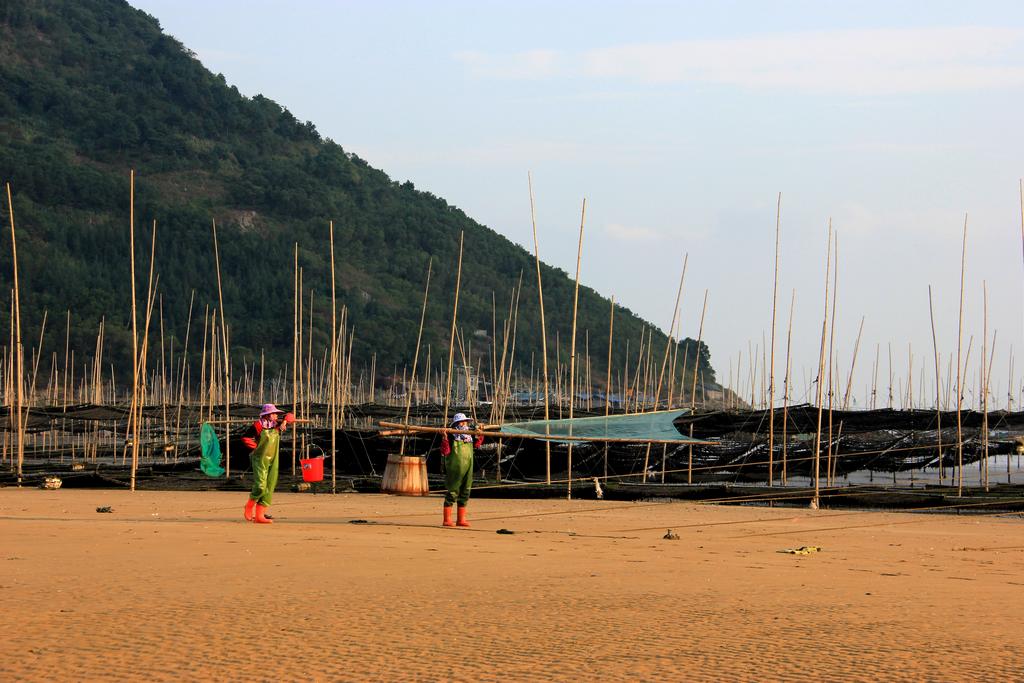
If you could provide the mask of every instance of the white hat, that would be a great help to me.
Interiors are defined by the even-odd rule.
[[[455,414],[452,419],[450,425],[454,426],[462,422],[469,422],[473,421],[463,413],[460,412]]]

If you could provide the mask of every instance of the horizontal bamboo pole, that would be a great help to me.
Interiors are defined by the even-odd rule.
[[[230,420],[198,420],[197,424],[250,424],[255,421],[252,419],[234,419]],[[297,418],[292,423],[310,423],[314,420],[305,418],[301,419]]]

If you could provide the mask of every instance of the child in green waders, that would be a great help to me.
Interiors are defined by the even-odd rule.
[[[471,434],[448,433],[444,435],[440,450],[442,455],[446,457],[446,484],[447,490],[444,501],[443,514],[443,526],[449,527],[453,526],[466,527],[471,526],[467,520],[466,509],[470,495],[474,466],[474,448],[483,445],[483,435],[474,438]],[[462,413],[455,413],[450,427],[463,431],[470,430],[472,420]],[[452,521],[452,506],[457,503],[457,522]]]
[[[242,442],[252,450],[250,457],[253,474],[253,487],[244,509],[245,520],[263,524],[273,523],[272,519],[266,512],[271,503],[278,479],[280,434],[295,420],[292,413],[284,414],[272,404],[264,404],[261,409],[259,419],[254,422],[242,438]]]

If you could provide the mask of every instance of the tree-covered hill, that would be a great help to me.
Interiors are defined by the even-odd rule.
[[[129,169],[136,169],[136,257],[140,307],[145,292],[152,227],[156,223],[156,266],[164,329],[180,348],[194,291],[192,334],[196,340],[206,307],[218,306],[211,220],[217,220],[226,316],[231,328],[232,359],[239,364],[266,351],[268,372],[291,362],[294,245],[298,243],[306,302],[314,289],[315,345],[322,349],[330,334],[328,224],[333,220],[339,305],[346,305],[356,334],[355,359],[363,364],[375,353],[378,369],[411,364],[428,258],[435,265],[423,345],[447,349],[460,232],[466,233],[459,322],[476,355],[487,352],[494,323],[493,300],[497,299],[498,336],[512,290],[522,274],[517,348],[521,366],[540,350],[540,329],[533,256],[434,195],[394,181],[264,96],[244,97],[221,76],[208,71],[184,45],[162,32],[157,20],[119,0],[6,0],[0,7],[0,180],[11,184],[17,229],[23,325],[29,347],[46,310],[49,316],[43,367],[56,351],[63,357],[65,315],[72,311],[71,344],[83,364],[93,350],[98,321],[106,317],[105,356],[122,376],[130,371]],[[568,358],[573,282],[564,272],[544,266],[543,281],[552,363],[556,330],[563,360]],[[579,343],[588,329],[593,377],[604,377],[610,303],[591,289],[580,288]],[[634,358],[646,323],[620,307],[615,318],[614,368],[624,367],[628,338]],[[0,247],[0,287],[12,287],[11,249],[5,196],[3,241]],[[708,351],[701,348],[704,379],[714,381]],[[659,357],[666,337],[655,332],[652,345]]]

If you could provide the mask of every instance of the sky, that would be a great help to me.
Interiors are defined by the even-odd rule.
[[[720,381],[750,397],[750,357],[756,358],[759,396],[763,350],[770,349],[777,209],[781,203],[775,349],[776,399],[781,400],[791,306],[792,402],[813,401],[822,332],[828,227],[834,230],[839,265],[834,336],[837,394],[844,394],[852,367],[851,406],[866,407],[877,384],[877,406],[887,405],[891,364],[893,404],[901,407],[912,387],[915,404],[934,406],[935,371],[929,302],[930,285],[943,386],[957,352],[963,234],[967,233],[962,348],[965,404],[977,404],[986,315],[992,406],[1021,408],[1024,371],[1024,251],[1020,181],[1024,174],[1024,4],[1017,2],[752,2],[600,2],[469,1],[393,2],[131,0],[247,96],[264,94],[391,177],[442,197],[475,219],[533,252],[528,177],[532,177],[541,260],[574,273],[582,204],[586,200],[581,281],[667,332],[685,257],[687,265],[681,310],[682,336],[698,337],[705,289],[708,303],[702,331]]]

